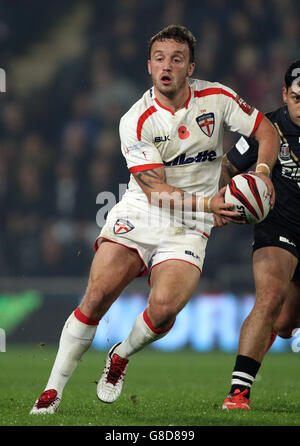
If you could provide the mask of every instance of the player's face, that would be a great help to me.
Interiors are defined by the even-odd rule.
[[[163,41],[156,41],[152,44],[150,59],[148,62],[148,69],[149,73],[152,77],[153,83],[160,93],[170,98],[174,97],[179,91],[187,85],[188,79],[192,74],[196,65],[190,62],[189,57],[190,57],[188,44],[177,42],[172,39],[167,39]]]
[[[288,91],[284,86],[283,91],[283,99],[284,101],[287,105],[290,117],[293,123],[299,126],[300,128],[300,89],[294,89],[291,87],[288,88]]]

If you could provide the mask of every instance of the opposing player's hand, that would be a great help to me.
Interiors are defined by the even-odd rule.
[[[262,179],[265,183],[267,187],[268,193],[268,194],[270,197],[270,209],[273,209],[275,202],[275,192],[273,184],[271,180],[268,176],[261,172],[248,171],[250,172],[247,173],[254,175],[255,175]]]
[[[238,224],[244,224],[247,222],[243,219],[241,219],[240,213],[232,210],[234,208],[234,204],[230,203],[225,203],[224,198],[226,189],[226,185],[225,187],[221,188],[217,194],[211,199],[210,206],[211,212],[215,213],[214,214],[214,218],[215,226],[222,226],[227,223],[230,222]]]

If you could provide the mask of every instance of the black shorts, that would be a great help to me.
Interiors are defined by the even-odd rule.
[[[263,222],[254,226],[254,233],[253,252],[256,250],[264,247],[273,246],[279,247],[288,251],[294,255],[298,260],[298,264],[295,271],[293,278],[295,280],[300,280],[300,238],[294,235],[286,229],[279,225],[269,222]]]

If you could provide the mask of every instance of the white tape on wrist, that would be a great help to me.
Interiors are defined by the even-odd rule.
[[[196,211],[201,211],[207,213],[211,213],[211,208],[210,206],[211,202],[211,198],[205,197],[199,197],[197,200],[197,205]]]
[[[203,212],[204,208],[203,197],[197,197],[196,206],[196,212]]]
[[[211,199],[210,197],[207,201],[207,212],[210,213],[211,213]]]
[[[256,168],[256,172],[260,172],[266,174],[266,170],[267,171],[267,175],[271,174],[270,173],[270,167],[265,163],[260,163],[258,164],[257,164]],[[259,169],[260,166],[263,169]]]

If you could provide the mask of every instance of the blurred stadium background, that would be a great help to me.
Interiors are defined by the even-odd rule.
[[[84,293],[95,241],[100,229],[95,222],[99,206],[95,200],[100,191],[110,191],[118,197],[120,184],[128,183],[128,171],[119,149],[118,125],[120,117],[151,84],[146,68],[148,39],[167,24],[180,23],[190,28],[198,42],[196,56],[197,68],[195,77],[221,82],[235,90],[250,103],[265,113],[280,106],[284,74],[288,65],[299,56],[300,29],[299,4],[298,0],[117,0],[110,2],[99,0],[55,0],[47,3],[30,0],[9,2],[1,0],[0,5],[0,30],[1,66],[6,72],[6,92],[0,93],[0,325],[6,334],[6,349],[12,343],[57,343],[61,328],[67,316],[76,306]],[[179,317],[172,334],[157,344],[157,348],[172,350],[189,346],[204,351],[217,348],[232,352],[236,347],[240,325],[253,303],[253,286],[251,256],[252,227],[230,226],[213,231],[198,292]],[[107,348],[114,340],[115,334],[121,340],[129,329],[135,316],[144,306],[149,289],[145,279],[137,279],[114,306],[101,323],[101,331],[94,344],[96,348]],[[227,133],[224,143],[224,152],[230,148],[236,137]],[[273,348],[278,351],[290,348],[278,339]]]

